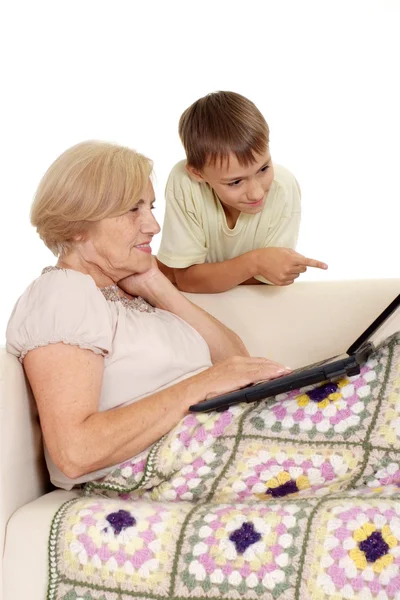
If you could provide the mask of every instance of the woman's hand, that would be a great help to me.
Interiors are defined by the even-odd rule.
[[[147,300],[151,300],[147,296],[153,285],[163,281],[168,283],[168,280],[162,273],[159,268],[155,257],[152,255],[151,267],[143,273],[131,275],[119,281],[118,282],[118,286],[124,291],[132,296],[141,296]]]
[[[189,394],[190,404],[198,403],[206,399],[225,394],[264,380],[271,380],[289,374],[291,369],[273,361],[263,358],[234,356],[220,362],[199,374],[188,380],[188,384],[194,384],[194,388],[191,390],[193,395]]]

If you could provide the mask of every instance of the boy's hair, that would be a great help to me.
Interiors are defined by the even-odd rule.
[[[186,153],[188,165],[201,171],[206,164],[216,164],[218,159],[221,164],[229,159],[229,154],[233,153],[241,165],[246,167],[254,162],[257,155],[265,152],[269,144],[269,128],[263,116],[254,103],[236,92],[218,91],[207,95],[199,99],[183,112],[179,122],[179,134]]]

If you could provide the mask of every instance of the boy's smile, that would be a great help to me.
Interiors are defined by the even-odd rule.
[[[257,155],[254,162],[247,166],[241,166],[235,154],[231,153],[228,159],[214,164],[207,164],[200,173],[188,165],[188,171],[197,181],[206,182],[214,190],[221,202],[230,228],[234,227],[240,213],[256,214],[262,210],[270,187],[274,178],[274,171],[269,149],[262,155]]]

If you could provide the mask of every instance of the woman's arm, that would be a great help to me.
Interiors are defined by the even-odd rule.
[[[189,406],[213,395],[219,395],[261,380],[277,377],[287,372],[282,366],[262,358],[234,357],[159,392],[154,393],[130,405],[99,413],[99,400],[102,384],[104,365],[103,357],[75,346],[57,343],[29,351],[24,360],[24,367],[38,407],[41,426],[48,450],[54,463],[67,477],[74,479],[91,472],[117,464],[138,454],[171,430],[186,414]]]
[[[209,347],[213,363],[223,360],[232,356],[249,356],[248,351],[239,336],[208,313],[188,300],[161,272],[154,261],[154,267],[142,275],[135,275],[122,280],[118,284],[123,290],[131,295],[141,295],[154,306],[173,313],[187,322],[202,335]]]

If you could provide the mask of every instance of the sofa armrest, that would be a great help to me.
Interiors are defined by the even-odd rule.
[[[7,353],[4,347],[0,347],[0,522],[0,548],[3,549],[6,524],[11,515],[21,506],[44,494],[49,488],[49,480],[43,458],[42,442],[36,409],[21,365],[15,357]]]

